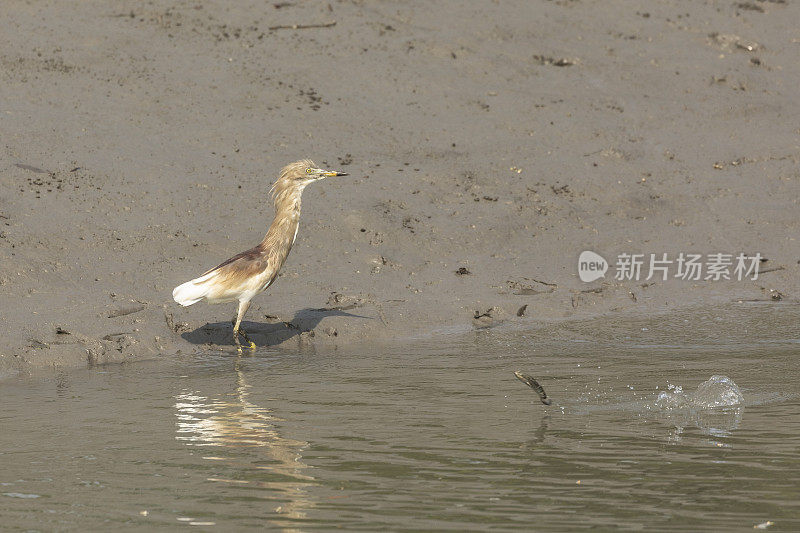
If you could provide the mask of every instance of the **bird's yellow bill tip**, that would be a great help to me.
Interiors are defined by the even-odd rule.
[[[334,171],[326,171],[322,173],[324,174],[322,175],[330,177],[335,176],[347,176],[348,174],[344,172]]]

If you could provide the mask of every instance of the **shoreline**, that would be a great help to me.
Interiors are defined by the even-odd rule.
[[[617,327],[642,322],[656,325],[662,321],[674,321],[683,316],[696,317],[734,310],[743,318],[754,317],[753,322],[758,323],[756,312],[764,306],[774,311],[784,307],[795,314],[800,302],[796,300],[749,299],[721,300],[710,305],[706,300],[681,307],[652,309],[645,313],[636,308],[614,309],[606,311],[532,321],[517,317],[509,317],[490,324],[475,321],[438,327],[426,331],[417,330],[408,335],[388,335],[368,337],[366,332],[354,335],[351,328],[345,329],[348,335],[330,335],[322,328],[305,331],[293,326],[289,335],[283,338],[282,329],[266,335],[254,331],[253,335],[273,341],[271,345],[259,345],[255,351],[244,349],[241,355],[246,357],[259,356],[265,350],[277,350],[282,353],[313,353],[324,357],[333,355],[342,350],[355,351],[390,349],[435,341],[460,343],[472,335],[484,333],[513,335],[523,333],[534,335],[555,330],[600,326],[600,322],[611,322]],[[119,345],[112,344],[113,338],[105,339],[91,338],[78,334],[75,340],[50,344],[42,342],[37,357],[30,361],[17,361],[0,369],[0,381],[23,378],[39,379],[52,371],[68,371],[143,362],[164,362],[169,358],[192,357],[202,353],[218,353],[227,356],[236,354],[236,350],[228,331],[229,343],[214,344],[192,342],[176,333],[169,339],[155,340],[164,351],[136,350],[142,344],[134,340],[127,350],[119,350]],[[685,331],[688,339],[721,325],[713,322],[704,323],[693,322]],[[191,336],[204,335],[209,324],[204,324],[187,333]],[[726,318],[720,318],[722,327],[734,328]],[[61,355],[62,359],[47,356],[50,350]],[[747,322],[737,325],[746,329]],[[79,356],[82,350],[86,354],[83,359]],[[58,335],[73,336],[71,332]],[[216,333],[211,338],[225,335]]]

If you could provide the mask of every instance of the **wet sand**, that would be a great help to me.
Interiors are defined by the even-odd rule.
[[[800,5],[775,2],[700,5],[669,1],[643,6],[628,2],[376,3],[153,2],[147,3],[9,4],[0,18],[0,114],[2,133],[0,196],[0,372],[5,374],[53,365],[71,366],[147,358],[206,348],[206,342],[229,349],[233,305],[180,307],[171,300],[171,288],[259,241],[273,215],[266,194],[280,166],[303,157],[351,173],[350,177],[313,186],[306,191],[299,237],[280,279],[251,307],[246,325],[259,345],[327,349],[363,341],[398,340],[512,323],[524,328],[545,322],[629,312],[647,316],[670,309],[741,300],[794,300],[799,275],[798,198]],[[620,253],[762,253],[770,270],[755,281],[601,280],[586,285],[577,278],[577,256],[588,248],[612,260]]]

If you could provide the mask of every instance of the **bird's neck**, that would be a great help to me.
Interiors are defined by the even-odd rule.
[[[301,200],[302,190],[285,191],[277,195],[275,199],[275,206],[276,214],[260,246],[282,264],[294,243],[298,231],[301,206]]]

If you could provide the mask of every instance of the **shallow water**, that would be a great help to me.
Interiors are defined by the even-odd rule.
[[[800,308],[795,305],[743,305],[644,319],[625,317],[548,325],[526,332],[497,329],[459,336],[420,340],[403,347],[342,349],[326,355],[264,349],[251,356],[216,352],[166,358],[162,361],[52,374],[46,379],[19,379],[0,383],[3,401],[0,422],[0,510],[4,530],[80,530],[193,528],[224,531],[255,527],[303,531],[335,528],[368,530],[517,529],[533,530],[618,529],[681,530],[748,528],[772,520],[771,530],[800,530],[800,386],[796,383],[800,350]],[[664,408],[655,403],[660,392],[691,391],[717,373],[729,376],[740,387],[745,403],[724,409]],[[537,377],[555,403],[543,406],[536,394],[513,376],[516,369]]]

